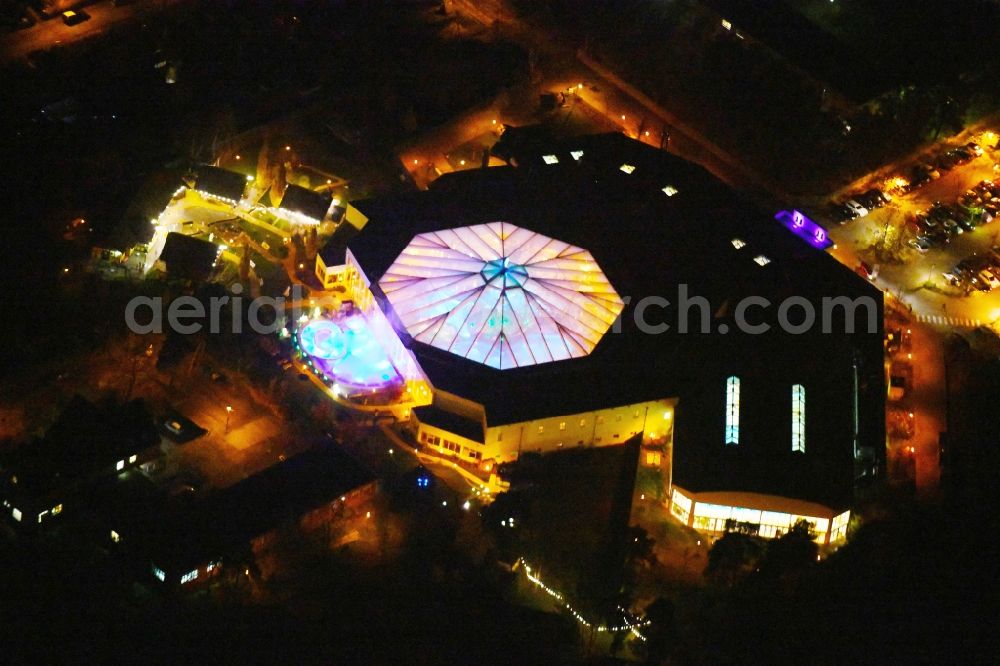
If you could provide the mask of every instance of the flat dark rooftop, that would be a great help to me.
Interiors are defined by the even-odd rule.
[[[819,80],[829,84],[855,103],[863,103],[902,84],[909,83],[907,76],[896,63],[880,63],[871,61],[848,44],[826,31],[786,4],[786,0],[703,0],[704,3],[733,23],[734,28],[747,33]]]
[[[297,213],[318,221],[322,221],[330,207],[332,201],[330,196],[289,183],[280,202],[279,208]]]
[[[346,260],[346,250],[350,241],[359,233],[359,229],[346,221],[342,221],[337,227],[333,234],[328,240],[319,253],[323,261],[326,266],[332,266],[343,265]]]
[[[483,443],[483,428],[480,422],[465,418],[460,415],[440,409],[431,405],[415,408],[414,412],[420,422],[443,429],[476,442]]]
[[[217,167],[204,165],[197,168],[195,180],[195,189],[220,197],[236,201],[240,200],[247,184],[246,177],[241,174]]]
[[[175,277],[180,277],[194,279],[203,279],[209,275],[214,267],[218,252],[218,248],[213,243],[176,232],[169,232],[159,258],[166,264],[168,273]]]
[[[345,452],[331,445],[324,444],[274,465],[234,485],[188,503],[158,501],[146,490],[133,483],[123,487],[120,496],[102,502],[109,514],[118,517],[138,532],[137,536],[158,566],[180,570],[229,554],[289,520],[293,520],[375,480],[375,476]],[[125,502],[138,504],[137,510],[123,508]],[[137,496],[143,501],[134,502]]]

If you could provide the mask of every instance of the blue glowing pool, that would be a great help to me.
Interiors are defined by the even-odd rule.
[[[349,389],[371,389],[383,387],[402,381],[401,376],[393,365],[388,355],[369,327],[363,315],[356,314],[334,320],[318,319],[309,322],[299,330],[298,337],[301,351],[320,377]]]

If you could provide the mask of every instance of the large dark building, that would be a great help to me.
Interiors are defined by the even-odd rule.
[[[674,515],[698,528],[720,532],[728,521],[758,524],[762,535],[778,534],[801,516],[813,521],[821,539],[842,537],[856,489],[880,473],[885,455],[881,292],[817,248],[816,238],[797,236],[698,166],[615,133],[545,141],[532,134],[526,141],[512,128],[497,147],[511,166],[458,172],[440,177],[428,191],[354,203],[369,221],[349,245],[346,262],[355,278],[355,300],[387,319],[431,387],[434,409],[415,409],[417,435],[422,443],[481,464],[512,459],[523,452],[621,443],[642,432],[646,464],[662,466],[671,481]],[[813,324],[801,326],[806,308],[816,314]]]

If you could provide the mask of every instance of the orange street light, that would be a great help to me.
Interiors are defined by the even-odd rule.
[[[225,433],[223,434],[228,434],[229,428],[230,418],[231,412],[232,414],[233,409],[231,405],[226,405],[225,410],[226,408],[226,412]]]

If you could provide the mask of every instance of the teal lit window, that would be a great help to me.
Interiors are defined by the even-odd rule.
[[[725,444],[730,445],[739,445],[740,408],[740,381],[739,377],[731,376],[727,379],[726,386]]]
[[[805,453],[805,393],[804,386],[795,383],[792,388],[792,451]]]

